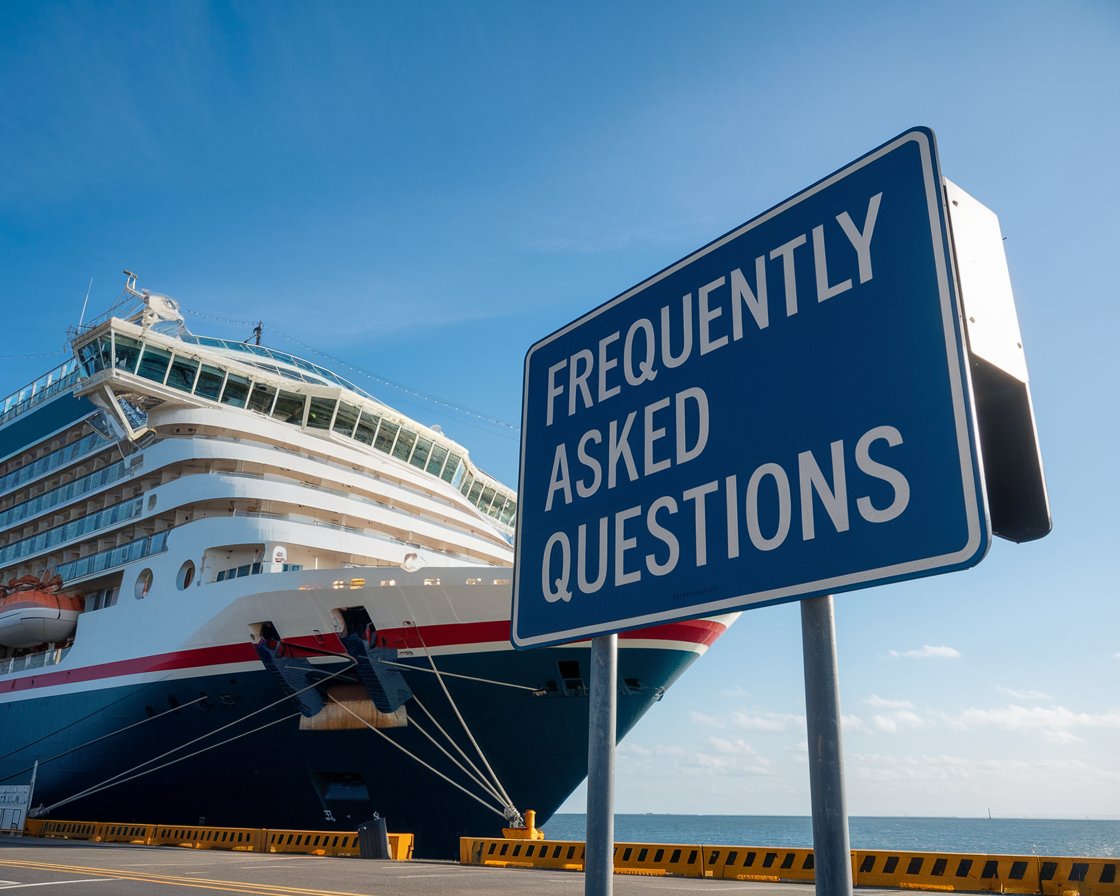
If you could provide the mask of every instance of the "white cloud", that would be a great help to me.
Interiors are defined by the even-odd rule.
[[[1112,770],[1096,768],[1079,759],[1046,759],[1030,760],[999,758],[978,759],[944,754],[930,754],[911,756],[854,753],[849,755],[849,765],[855,777],[866,780],[887,783],[976,779],[985,782],[995,779],[1033,781],[1057,781],[1063,778],[1112,783],[1120,781],[1120,774]]]
[[[874,693],[863,701],[874,708],[893,710],[910,710],[915,707],[910,701],[902,700],[893,700],[881,697]]]
[[[1001,686],[997,686],[998,691],[1003,694],[1017,700],[1028,701],[1047,701],[1053,699],[1050,695],[1044,692],[1036,690],[1018,690]]]
[[[948,659],[957,659],[961,657],[960,652],[951,646],[942,646],[924,645],[919,649],[913,649],[904,651],[890,650],[888,655],[893,658],[902,658],[925,659],[929,658]]]
[[[966,729],[990,727],[1010,731],[1039,733],[1053,743],[1066,743],[1078,740],[1076,729],[1120,729],[1120,710],[1110,710],[1096,714],[1072,711],[1062,706],[1044,707],[1040,706],[1026,707],[1013,704],[1005,707],[995,708],[967,708],[956,714],[945,716],[945,720],[955,728]]]
[[[866,722],[859,715],[852,715],[842,714],[842,730],[846,732],[858,732],[865,733],[870,730]]]
[[[720,716],[714,716],[694,711],[690,713],[690,718],[695,723],[721,729],[727,728],[770,733],[780,733],[793,730],[804,730],[806,722],[804,715],[775,713],[771,712],[756,714],[735,710]]]
[[[872,722],[876,730],[885,733],[895,733],[903,729],[917,729],[926,727],[927,722],[912,711],[902,710],[887,714],[877,714],[872,717]]]
[[[675,763],[676,769],[683,775],[707,776],[712,774],[731,777],[772,777],[775,773],[772,767],[772,761],[761,755],[748,743],[741,739],[731,739],[712,736],[707,739],[708,748],[689,752]]]

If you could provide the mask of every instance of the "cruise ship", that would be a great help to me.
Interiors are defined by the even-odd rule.
[[[62,818],[348,831],[377,816],[416,836],[416,855],[453,856],[460,835],[487,836],[519,823],[529,808],[544,822],[586,776],[589,642],[520,652],[509,643],[516,493],[474,465],[467,450],[436,427],[421,425],[325,367],[251,339],[245,342],[192,334],[175,299],[140,288],[128,271],[125,288],[112,309],[70,331],[73,358],[4,399],[0,425],[0,785],[34,783],[33,814]],[[619,636],[617,736],[621,738],[730,624],[729,616],[664,625]]]

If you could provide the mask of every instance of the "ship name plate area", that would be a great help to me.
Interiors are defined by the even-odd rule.
[[[964,362],[959,314],[947,247],[944,203],[931,134],[911,131],[535,344],[526,357],[519,530],[515,568],[514,644],[521,647],[820,594],[974,565],[988,544]]]

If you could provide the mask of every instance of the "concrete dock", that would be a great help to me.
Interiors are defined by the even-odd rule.
[[[343,858],[121,845],[0,836],[0,891],[29,891],[64,886],[68,896],[152,896],[156,894],[197,896],[197,891],[260,896],[509,896],[532,894],[579,896],[585,891],[583,873],[490,868],[426,861],[391,862]],[[749,894],[753,896],[813,896],[812,885],[756,883],[717,880],[615,875],[614,888],[618,896],[667,896],[671,894]],[[885,890],[860,890],[870,896],[892,892]]]

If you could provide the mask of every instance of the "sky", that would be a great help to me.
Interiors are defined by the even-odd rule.
[[[748,2],[391,3],[78,3],[14,1],[0,4],[0,295],[9,340],[0,351],[5,395],[65,359],[66,330],[78,321],[88,289],[90,313],[106,309],[120,294],[124,267],[139,274],[139,285],[177,298],[194,332],[243,338],[262,320],[265,342],[333,367],[390,404],[462,442],[485,470],[517,486],[523,356],[533,342],[916,124],[934,129],[944,174],[999,215],[1023,334],[1055,528],[1048,538],[1021,546],[1000,540],[973,570],[837,595],[835,605],[848,810],[853,815],[1116,817],[1120,800],[1120,599],[1114,573],[1120,540],[1117,467],[1120,304],[1116,266],[1120,72],[1120,6],[1113,2],[780,3]],[[810,814],[799,607],[794,604],[748,610],[621,743],[616,764],[617,812]],[[583,811],[582,788],[564,808]]]

